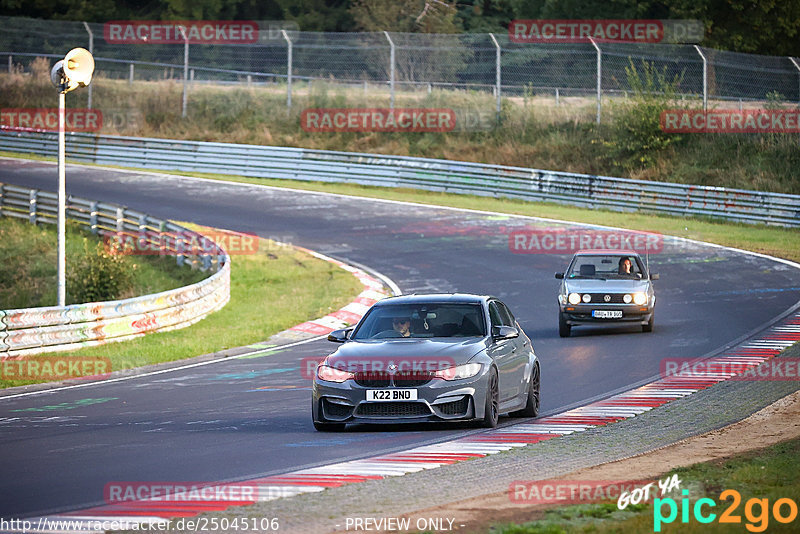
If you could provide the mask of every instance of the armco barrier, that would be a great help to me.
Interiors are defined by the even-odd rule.
[[[592,208],[715,217],[734,221],[800,227],[800,195],[793,195],[714,187],[654,182],[505,166],[408,157],[248,145],[109,136],[74,133],[67,136],[67,155],[74,161],[154,169],[239,175],[253,177],[352,183],[377,186],[400,187],[560,203]],[[56,156],[57,133],[3,131],[0,135],[0,150]]]
[[[130,236],[161,247],[164,254],[175,255],[179,263],[217,271],[209,277],[192,285],[160,293],[122,300],[74,305],[7,310],[0,310],[0,359],[71,349],[130,339],[150,332],[171,330],[187,326],[224,306],[230,298],[230,260],[225,251],[215,245],[209,250],[193,250],[189,242],[202,239],[201,234],[120,206],[90,201],[70,196],[67,201],[67,217],[99,234],[109,236]],[[0,215],[27,219],[31,222],[56,223],[56,194],[0,183]],[[169,233],[171,240],[159,239]]]

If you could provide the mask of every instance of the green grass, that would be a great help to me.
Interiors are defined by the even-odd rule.
[[[130,341],[110,344],[61,353],[51,353],[46,356],[85,357],[109,357],[113,370],[126,369],[145,365],[182,359],[266,340],[271,335],[307,320],[319,317],[337,309],[349,302],[363,289],[359,281],[348,272],[330,263],[267,240],[260,240],[257,254],[232,257],[231,300],[224,308],[192,326],[171,332],[155,333]],[[0,388],[29,384],[35,381],[0,380]]]
[[[48,306],[57,305],[57,280],[56,226],[49,224],[33,225],[25,220],[0,217],[0,309],[9,309]],[[126,298],[169,290],[197,282],[208,276],[207,273],[178,266],[174,258],[149,256],[129,256],[122,259],[133,275],[133,287],[116,298]],[[68,224],[66,239],[66,263],[68,271],[84,253],[84,242],[90,248],[95,247],[101,239],[72,224]],[[67,292],[67,304],[77,303],[75,299]]]
[[[503,100],[501,125],[494,126],[495,99],[489,94],[470,91],[442,90],[398,93],[396,107],[445,107],[480,117],[491,128],[481,131],[434,133],[328,133],[305,132],[299,124],[302,109],[324,107],[388,107],[388,92],[372,91],[365,95],[362,91],[315,80],[311,91],[305,83],[297,83],[293,93],[293,109],[287,111],[285,86],[226,87],[200,84],[189,89],[187,116],[181,117],[182,85],[171,81],[139,81],[131,87],[126,81],[109,79],[98,73],[93,81],[93,105],[104,112],[103,134],[299,147],[442,158],[662,181],[800,194],[800,152],[795,134],[684,134],[665,150],[643,149],[627,158],[618,156],[608,142],[618,138],[626,100],[607,98],[601,126],[594,123],[594,101],[589,98],[567,98],[557,107],[553,98],[541,96],[510,97]],[[54,107],[48,63],[36,61],[32,67],[32,74],[0,73],[0,108]],[[67,105],[77,108],[86,106],[87,90],[70,93]],[[630,164],[642,158],[647,162]]]
[[[798,532],[800,517],[787,524],[781,524],[771,516],[764,522],[758,507],[750,508],[754,514],[750,520],[745,514],[747,503],[752,498],[769,499],[770,515],[774,504],[780,498],[790,498],[797,504],[800,500],[800,440],[796,439],[729,459],[703,463],[673,471],[681,481],[681,489],[689,489],[689,523],[681,523],[680,509],[682,496],[677,490],[670,495],[678,504],[678,515],[672,524],[665,524],[661,532],[674,533],[704,534],[710,532]],[[615,502],[602,502],[556,508],[545,511],[542,518],[529,523],[497,525],[490,530],[494,534],[556,534],[585,533],[608,534],[612,533],[635,534],[654,531],[654,509],[652,503],[629,506],[624,510],[618,510]],[[733,514],[741,517],[741,524],[719,524],[719,517],[733,502],[720,500],[720,493],[728,489],[737,490],[741,496],[741,502]],[[712,499],[718,504],[712,511],[718,518],[710,524],[702,524],[695,520],[691,512],[696,501],[703,497]],[[789,506],[783,505],[782,515],[789,515]],[[711,508],[704,506],[703,511],[706,515]],[[668,515],[668,507],[663,507],[664,516]],[[764,525],[767,530],[757,530]]]

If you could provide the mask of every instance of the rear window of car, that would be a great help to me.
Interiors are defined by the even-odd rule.
[[[485,323],[482,306],[478,303],[421,303],[417,304],[379,305],[372,308],[350,338],[356,340],[380,339],[410,337],[414,338],[455,337],[485,337]],[[397,323],[397,319],[409,321],[407,327]],[[405,336],[403,331],[407,328],[409,336]]]

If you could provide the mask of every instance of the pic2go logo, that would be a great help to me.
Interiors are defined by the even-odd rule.
[[[769,526],[770,513],[778,523],[787,524],[793,522],[798,516],[798,507],[796,502],[788,498],[781,498],[775,501],[770,509],[770,499],[762,498],[751,498],[744,504],[744,514],[747,521],[745,528],[751,532],[764,532]],[[681,523],[686,524],[690,523],[690,508],[695,520],[703,524],[713,523],[718,516],[710,510],[719,504],[710,498],[699,498],[693,506],[689,503],[688,490],[683,489],[680,509]],[[679,511],[678,503],[673,498],[655,498],[653,506],[653,518],[654,532],[661,532],[663,524],[671,524],[677,519]],[[728,507],[719,517],[718,523],[737,524],[742,524],[742,517],[735,512],[742,502],[741,494],[735,490],[727,489],[720,494],[720,501],[732,501]],[[669,511],[665,517],[665,506]]]

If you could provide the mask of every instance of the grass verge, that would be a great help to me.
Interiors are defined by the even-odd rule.
[[[93,81],[93,107],[103,112],[102,134],[283,146],[417,156],[510,165],[640,179],[800,194],[800,183],[797,179],[800,160],[796,134],[716,134],[712,133],[666,134],[660,131],[658,110],[650,109],[638,116],[644,129],[630,129],[628,99],[605,97],[601,124],[594,124],[595,102],[590,98],[566,98],[557,106],[552,97],[526,93],[520,97],[504,97],[499,124],[495,120],[496,101],[490,93],[458,90],[434,90],[430,93],[400,91],[396,96],[396,107],[449,108],[475,125],[465,127],[466,131],[438,132],[308,132],[301,127],[301,111],[310,108],[340,108],[387,107],[389,93],[348,88],[324,81],[315,81],[312,88],[300,82],[293,89],[293,108],[287,111],[285,86],[236,87],[195,84],[189,90],[186,116],[181,116],[183,85],[170,80],[129,82],[95,73]],[[0,108],[49,108],[53,106],[49,61],[40,58],[30,64],[31,73],[0,73]],[[70,107],[81,108],[87,106],[88,91],[75,91],[68,99]],[[698,102],[669,101],[663,104],[670,107],[699,106]],[[793,105],[777,100],[762,104],[778,108]]]
[[[260,240],[257,254],[234,256],[232,262],[230,302],[222,309],[194,325],[180,330],[151,334],[134,340],[48,355],[70,357],[109,357],[113,371],[182,359],[266,340],[271,335],[307,320],[324,315],[343,306],[362,290],[360,282],[348,272],[330,263],[293,249],[284,247],[267,240]],[[4,388],[34,383],[36,381],[0,380],[0,387]]]
[[[57,234],[55,225],[48,224],[34,225],[24,220],[0,217],[0,309],[9,309],[48,306],[57,305]],[[197,282],[207,277],[207,273],[178,266],[173,258],[153,256],[125,256],[120,259],[126,271],[132,274],[131,287],[115,298],[127,298],[169,290]],[[66,261],[68,268],[77,264],[86,252],[84,246],[92,251],[100,242],[100,238],[82,229],[78,225],[68,224],[66,239]],[[67,291],[67,304],[73,304],[78,301]]]
[[[689,490],[688,504],[682,504],[683,495],[676,491],[668,495],[676,500],[677,516],[671,523],[661,525],[661,532],[669,533],[748,532],[798,532],[797,505],[800,495],[800,442],[796,439],[728,459],[714,461],[674,470],[681,481],[681,488]],[[654,532],[654,514],[657,510],[652,503],[629,506],[624,510],[619,510],[615,501],[559,507],[544,511],[536,520],[528,523],[496,525],[490,529],[493,534],[530,534],[593,533],[597,534]],[[794,519],[787,524],[776,520],[773,508],[776,502],[785,497],[795,502]],[[702,498],[709,498],[717,504],[713,508],[706,504],[702,508],[703,515],[716,514],[715,520],[707,524],[701,523],[694,516],[695,503]],[[741,497],[741,502],[734,507],[732,497],[720,498],[721,493],[727,489],[736,490]],[[726,509],[731,509],[731,516],[739,518],[740,523],[720,523],[720,517]],[[779,511],[784,518],[791,515],[790,506],[784,502]],[[766,508],[750,499],[768,500]],[[660,508],[665,517],[669,516],[669,507],[665,505]],[[682,513],[684,505],[689,513],[684,523]]]

